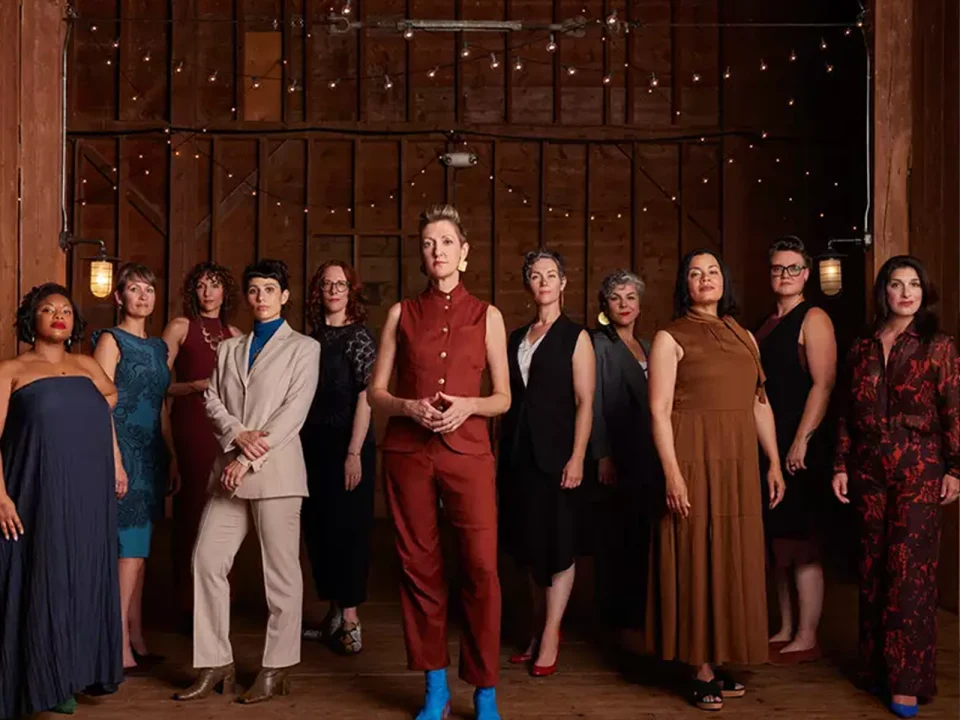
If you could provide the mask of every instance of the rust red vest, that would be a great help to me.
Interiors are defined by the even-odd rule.
[[[439,391],[455,396],[476,397],[480,395],[482,375],[486,365],[485,333],[488,304],[471,296],[461,284],[449,293],[443,293],[432,286],[416,298],[403,300],[397,333],[396,380],[394,396],[405,399],[431,398]],[[454,452],[470,455],[483,455],[491,452],[489,428],[485,418],[474,416],[468,419],[455,431],[442,436],[444,443]],[[404,416],[395,416],[389,419],[382,450],[397,452],[415,452],[422,448],[436,435]]]

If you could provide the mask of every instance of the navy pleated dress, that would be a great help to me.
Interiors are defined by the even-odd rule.
[[[121,623],[118,572],[117,507],[109,405],[89,378],[65,376],[42,378],[13,391],[0,444],[6,490],[16,506],[25,531],[18,541],[0,539],[0,718],[10,718],[48,710],[91,685],[114,685],[122,682]]]

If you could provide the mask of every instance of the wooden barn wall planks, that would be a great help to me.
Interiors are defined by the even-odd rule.
[[[0,3],[0,36],[7,40],[0,45],[0,88],[3,95],[0,99],[0,276],[4,280],[0,285],[0,308],[5,318],[13,318],[19,300],[19,286],[17,281],[19,270],[19,217],[20,209],[18,201],[20,160],[19,152],[20,98],[20,55],[21,31],[19,7],[13,3]],[[0,357],[5,359],[17,354],[16,332],[11,321],[0,325]]]

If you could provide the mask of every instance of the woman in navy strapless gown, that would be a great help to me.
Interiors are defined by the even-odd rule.
[[[18,316],[18,338],[34,347],[15,359],[0,363],[0,451],[3,471],[0,480],[0,717],[9,718],[54,709],[69,713],[75,706],[74,692],[111,693],[123,678],[121,654],[121,622],[117,559],[116,496],[126,492],[126,483],[112,429],[111,408],[117,397],[115,388],[94,359],[66,351],[80,337],[83,325],[64,287],[50,284],[35,288],[23,299]]]

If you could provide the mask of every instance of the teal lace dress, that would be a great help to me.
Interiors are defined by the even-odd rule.
[[[113,414],[119,448],[129,484],[127,495],[118,503],[118,522],[121,558],[147,558],[149,554],[153,523],[162,511],[168,476],[168,454],[161,431],[161,410],[171,378],[167,364],[168,350],[165,342],[159,337],[140,338],[116,327],[93,333],[94,347],[104,332],[113,336],[120,350],[120,358],[114,375],[118,393],[118,401]]]

